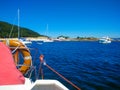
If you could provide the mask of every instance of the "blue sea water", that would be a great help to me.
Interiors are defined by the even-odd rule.
[[[53,42],[45,43],[41,44],[40,42],[33,42],[31,46],[28,47],[32,48],[35,48],[35,50],[31,49],[31,51],[33,58],[33,63],[36,67],[38,69],[40,64],[39,61],[39,56],[40,54],[44,54],[46,63],[57,71],[68,79],[79,87],[83,90],[120,90],[120,42],[113,42],[109,44],[101,44],[96,41],[74,41],[72,42]],[[43,66],[44,78],[47,79],[56,79],[58,80],[71,90],[77,90],[69,84],[57,75],[50,70],[45,66]]]

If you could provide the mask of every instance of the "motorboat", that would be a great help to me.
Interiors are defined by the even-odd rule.
[[[99,39],[99,43],[111,43],[111,38],[107,37],[103,37]]]

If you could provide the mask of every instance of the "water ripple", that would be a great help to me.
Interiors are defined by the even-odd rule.
[[[84,42],[80,41],[82,42],[60,42],[48,43],[44,43],[40,45],[36,44],[34,44],[30,47],[35,46],[39,51],[38,55],[39,54],[42,54],[41,53],[45,55],[45,59],[47,63],[48,64],[56,70],[62,74],[67,78],[80,87],[84,90],[120,90],[120,43],[118,42],[113,42],[110,44],[100,44],[97,42]],[[44,68],[45,76],[46,78],[57,79],[67,86],[70,90],[75,90],[72,86],[67,83],[52,72],[46,68]],[[38,63],[36,60],[36,64]]]

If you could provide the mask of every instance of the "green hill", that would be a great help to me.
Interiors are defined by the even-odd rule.
[[[0,38],[6,38],[4,37],[8,38],[9,37],[14,38],[18,37],[18,26],[17,25],[13,25],[9,23],[1,21],[0,22]],[[20,27],[20,37],[39,37],[44,35],[41,35],[36,32],[35,32],[32,30],[26,28]],[[10,33],[11,33],[11,34],[10,35]]]

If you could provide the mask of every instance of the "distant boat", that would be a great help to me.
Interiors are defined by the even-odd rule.
[[[43,42],[55,42],[50,38],[48,37],[44,39],[43,38]],[[48,25],[47,23],[46,30],[46,36],[47,36],[48,30]]]
[[[33,43],[29,40],[26,40],[26,38],[19,38],[19,41],[23,43],[24,44],[31,44]]]
[[[107,37],[103,37],[99,39],[99,43],[111,43],[111,38]]]
[[[43,39],[43,42],[55,42],[53,40],[48,38],[49,39]]]
[[[29,40],[24,39],[26,38],[21,38],[20,35],[20,30],[19,25],[20,27],[19,22],[19,16],[20,12],[18,8],[18,40],[24,44],[31,44],[33,43]]]

